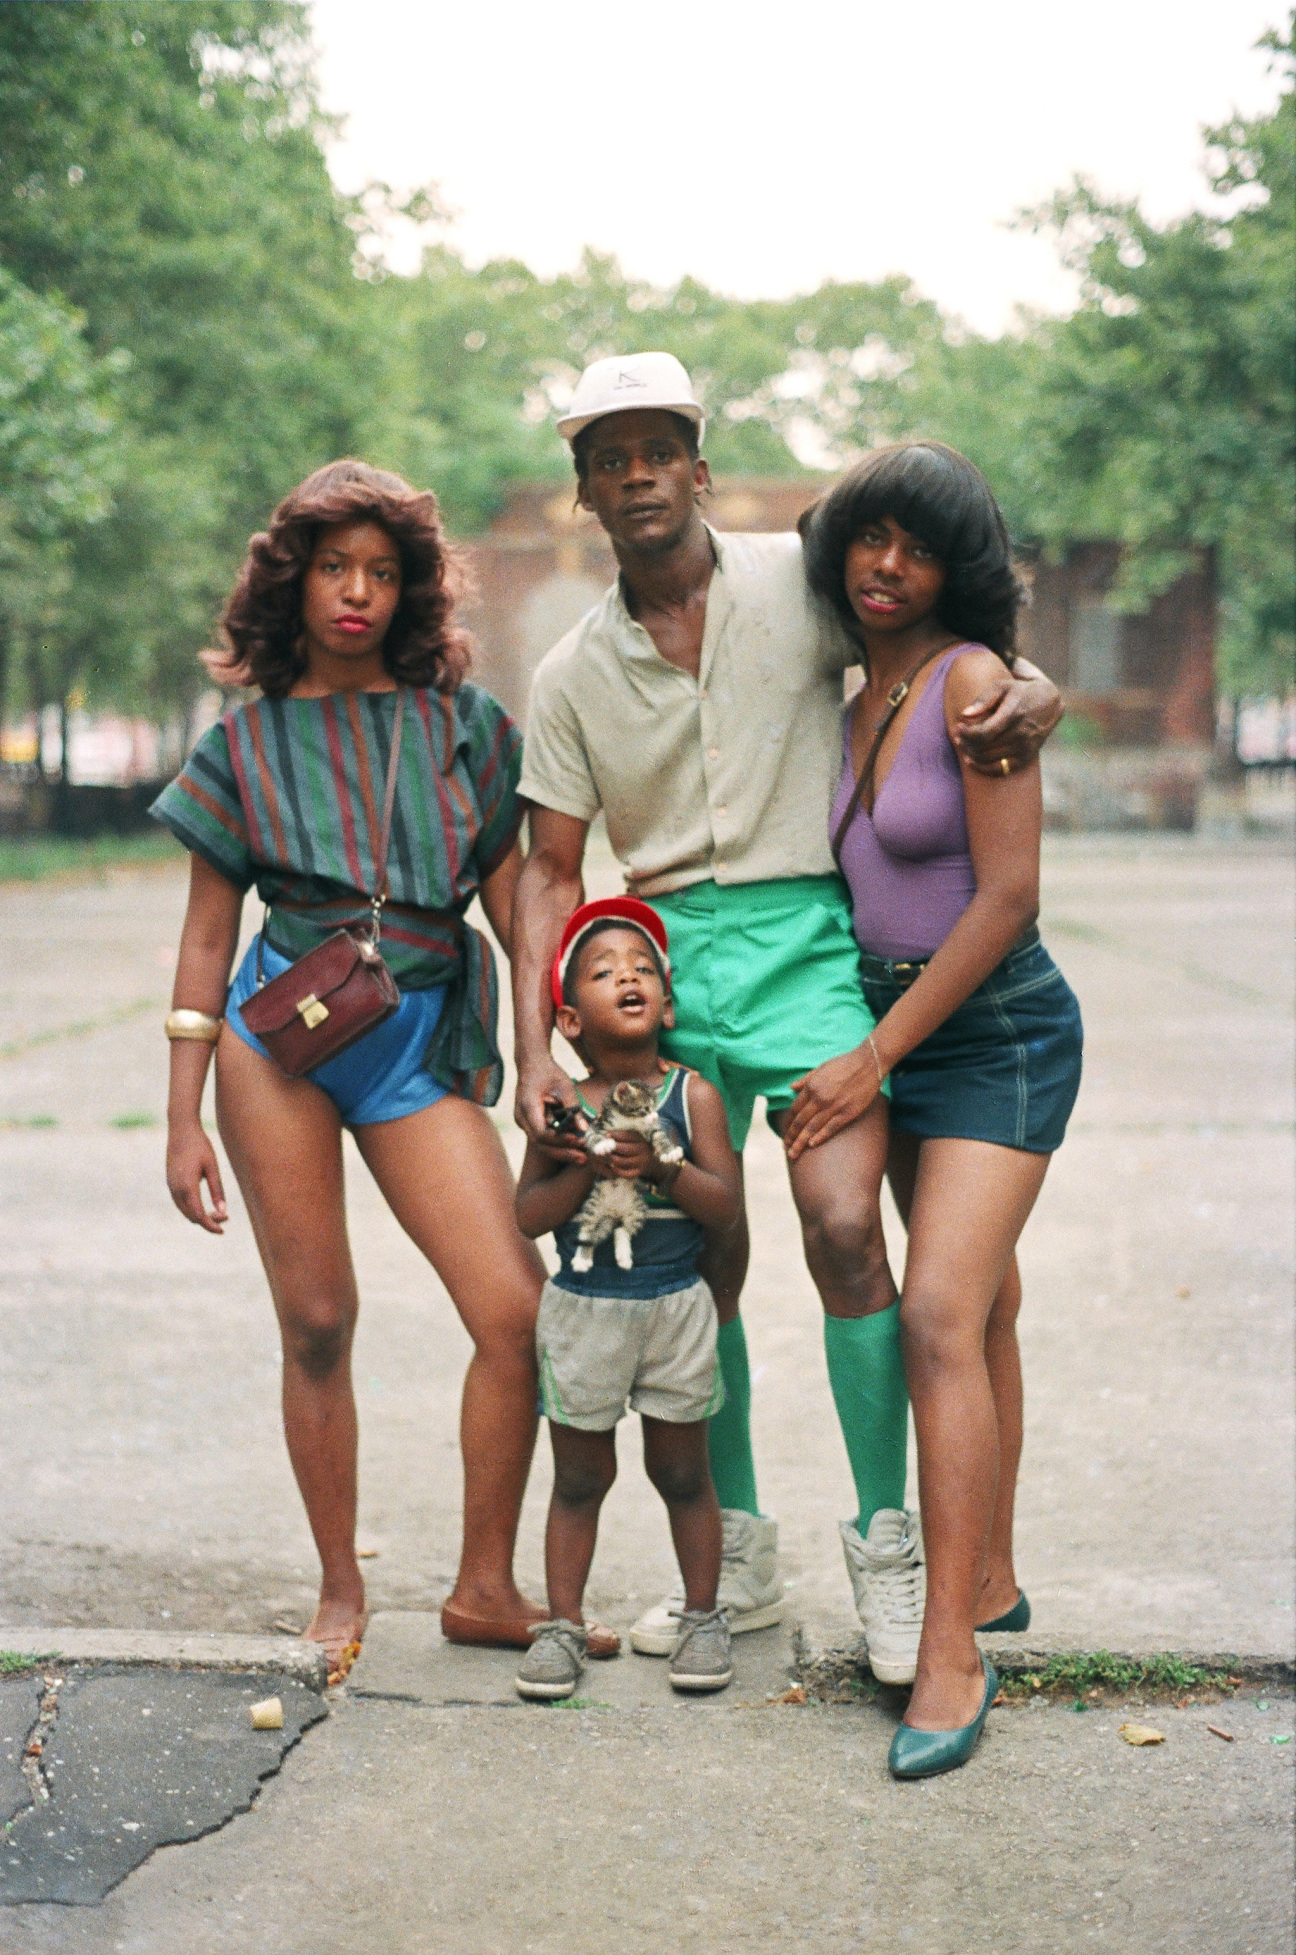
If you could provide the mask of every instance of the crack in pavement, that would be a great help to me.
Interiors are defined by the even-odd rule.
[[[0,1839],[0,1905],[43,1902],[94,1905],[160,1846],[199,1839],[247,1811],[307,1728],[328,1715],[325,1702],[297,1681],[269,1673],[223,1673],[88,1664],[46,1677],[34,1723],[28,1709],[20,1772],[25,1802],[12,1811]],[[280,1731],[253,1730],[249,1713],[254,1700],[276,1694],[283,1704],[284,1724]],[[16,1716],[10,1709],[6,1725],[12,1738]],[[0,1693],[0,1705],[11,1697],[12,1683]],[[12,1764],[10,1741],[0,1764]]]

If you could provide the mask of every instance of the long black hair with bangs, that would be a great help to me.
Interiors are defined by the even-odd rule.
[[[956,450],[936,441],[914,440],[875,450],[848,470],[830,492],[802,516],[799,527],[804,541],[806,574],[812,589],[835,609],[858,639],[861,627],[845,590],[845,560],[850,544],[872,523],[887,515],[934,552],[945,569],[946,581],[935,611],[940,621],[966,641],[981,643],[1010,663],[1015,646],[1016,620],[1027,596],[1014,568],[1008,531],[990,487],[976,466]]]

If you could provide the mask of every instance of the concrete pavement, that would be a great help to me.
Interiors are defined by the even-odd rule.
[[[670,1910],[682,1946],[865,1948],[880,1934],[920,1950],[1067,1949],[1135,1929],[1150,1948],[1270,1951],[1280,1912],[1282,1746],[1170,1739],[1151,1762],[1062,1709],[997,1712],[976,1767],[928,1793],[889,1787],[882,1771],[890,1714],[878,1706],[689,1711],[662,1701],[660,1667],[628,1658],[591,1678],[608,1710],[500,1718],[508,1676],[479,1687],[436,1640],[429,1617],[450,1583],[458,1531],[457,1395],[467,1344],[439,1285],[395,1227],[351,1150],[350,1203],[364,1296],[356,1362],[362,1424],[362,1541],[376,1623],[351,1698],[299,1748],[248,1817],[208,1841],[159,1855],[93,1918],[61,1915],[64,1943],[39,1908],[0,1915],[0,1948],[423,1948],[604,1947],[591,1907],[626,1948],[656,1948]],[[1272,847],[1081,837],[1048,844],[1044,934],[1081,997],[1089,1035],[1082,1101],[1023,1244],[1028,1428],[1019,1513],[1020,1572],[1036,1610],[1031,1645],[1291,1655],[1290,866]],[[200,1237],[171,1211],[161,1179],[165,1001],[183,901],[183,878],[166,870],[93,886],[7,889],[0,983],[0,1284],[5,1528],[0,1546],[0,1623],[252,1633],[308,1618],[314,1561],[277,1427],[277,1340],[242,1210],[222,1243]],[[747,1153],[755,1252],[747,1301],[762,1504],[780,1516],[791,1617],[810,1649],[849,1644],[855,1630],[835,1522],[850,1510],[849,1483],[779,1149],[761,1128]],[[670,1581],[670,1545],[628,1421],[590,1596],[602,1617],[623,1626]],[[1088,1858],[1115,1852],[1150,1799],[1158,1842],[1125,1859],[1121,1905],[1087,1907]],[[734,1689],[761,1701],[787,1672],[788,1640],[752,1637]],[[524,1520],[518,1565],[538,1593],[548,1468],[541,1450]],[[842,1853],[854,1797],[886,1846]],[[1052,1733],[1042,1785],[1028,1733]]]

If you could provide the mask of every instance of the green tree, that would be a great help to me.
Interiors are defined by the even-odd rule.
[[[74,539],[68,586],[45,681],[65,689],[80,679],[102,695],[184,704],[202,682],[194,657],[248,537],[274,501],[309,468],[357,445],[374,381],[361,330],[359,285],[352,273],[355,213],[333,192],[322,153],[306,9],[277,0],[99,0],[75,7],[14,0],[0,12],[0,259],[38,293],[60,296],[80,309],[91,349],[130,357],[122,382],[124,461],[110,514]]]
[[[1176,579],[1197,547],[1216,551],[1222,600],[1221,681],[1230,692],[1285,690],[1292,678],[1294,609],[1292,546],[1296,413],[1296,330],[1291,272],[1295,219],[1296,96],[1292,92],[1293,40],[1290,22],[1285,41],[1272,34],[1263,43],[1285,67],[1287,85],[1273,116],[1206,133],[1218,157],[1212,187],[1243,199],[1230,217],[1193,213],[1158,230],[1134,203],[1110,203],[1080,180],[1030,219],[1057,236],[1065,259],[1082,277],[1081,303],[1069,320],[1036,323],[1022,349],[1001,425],[1019,459],[1003,459],[1028,531],[1056,545],[1084,537],[1114,537],[1125,546],[1116,601],[1137,610]]]
[[[66,588],[69,541],[78,531],[103,519],[110,507],[114,461],[109,396],[121,362],[95,359],[83,339],[78,318],[59,303],[39,297],[0,267],[0,727],[4,721],[13,645],[40,626],[57,595]]]

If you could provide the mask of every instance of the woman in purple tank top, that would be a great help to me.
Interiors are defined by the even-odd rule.
[[[961,765],[951,736],[960,716],[1011,656],[1021,593],[1003,520],[986,482],[967,459],[938,443],[918,442],[877,452],[853,468],[803,523],[808,579],[860,638],[867,681],[845,715],[842,780],[831,816],[833,846],[851,891],[863,986],[878,1024],[864,1047],[815,1069],[802,1086],[784,1138],[793,1159],[858,1117],[888,1082],[892,1138],[887,1172],[910,1235],[900,1314],[916,1429],[927,1586],[913,1697],[890,1750],[896,1776],[923,1777],[961,1765],[971,1755],[998,1685],[974,1633],[1025,1629],[1030,1610],[1013,1572],[1012,1512],[1022,1427],[1021,1380],[1015,1324],[1022,1297],[1014,1252],[1079,1089],[1082,1036],[1078,1004],[1037,932],[1041,811],[1038,763],[987,777]]]

